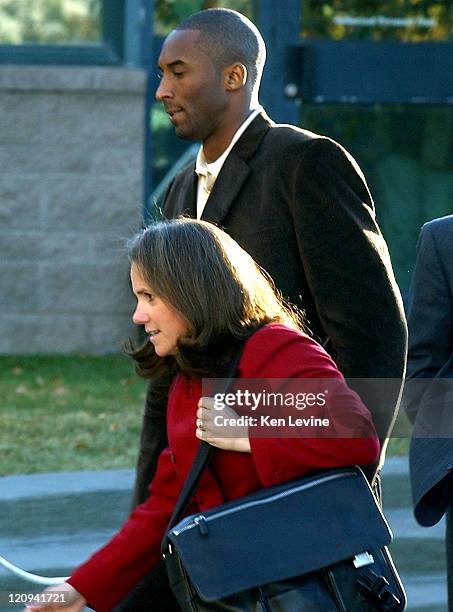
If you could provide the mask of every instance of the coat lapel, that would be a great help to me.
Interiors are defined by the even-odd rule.
[[[195,164],[192,164],[184,173],[181,184],[178,187],[177,193],[168,198],[166,198],[163,212],[165,217],[169,219],[174,219],[181,215],[184,215],[196,218],[196,206],[197,186],[198,178],[195,172]]]
[[[201,219],[217,224],[220,224],[226,216],[233,202],[250,172],[248,164],[236,156],[231,152],[224,164],[207,201]]]
[[[201,218],[212,223],[221,224],[231,207],[251,171],[248,160],[253,156],[272,123],[263,111],[252,122],[230,152],[222,168],[207,202]]]

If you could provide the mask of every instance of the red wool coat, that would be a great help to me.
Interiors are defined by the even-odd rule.
[[[238,370],[241,378],[327,378],[339,381],[332,403],[336,416],[352,419],[369,433],[364,438],[263,438],[250,436],[251,454],[218,450],[209,469],[204,474],[190,511],[205,510],[259,489],[302,476],[316,469],[336,467],[355,464],[366,465],[376,461],[379,451],[379,442],[371,421],[370,413],[355,393],[349,390],[335,364],[321,346],[303,334],[279,324],[270,324],[256,332],[246,343]],[[174,382],[169,395],[167,419],[169,447],[162,452],[155,477],[151,485],[149,498],[134,511],[115,537],[74,572],[68,582],[87,599],[97,612],[108,612],[160,561],[160,544],[177,498],[195,456],[199,442],[195,435],[195,424],[197,404],[201,396],[201,381],[191,381],[179,374]]]

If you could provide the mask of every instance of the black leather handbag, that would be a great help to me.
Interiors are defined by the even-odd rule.
[[[162,544],[162,552],[172,590],[183,612],[341,612],[403,611],[406,606],[406,595],[388,550],[392,534],[366,478],[358,466],[316,472],[310,476],[261,490],[217,507],[182,518],[215,451],[208,443],[202,441],[175,507]],[[227,376],[234,375],[240,355],[240,351],[231,363]],[[222,386],[227,389],[231,381],[225,379]]]
[[[307,477],[265,489],[201,513],[194,514],[176,522],[167,532],[162,548],[171,588],[183,611],[256,612],[261,611],[296,612],[301,611],[363,612],[379,610],[395,612],[405,609],[406,595],[387,548],[391,541],[391,533],[364,475],[357,466],[319,472]],[[200,476],[211,452],[202,445],[194,464]],[[189,474],[190,488],[196,486]]]
[[[163,543],[163,553],[172,590],[183,611],[255,612],[262,611],[294,612],[301,611],[345,612],[400,611],[405,609],[406,595],[387,548],[391,541],[391,533],[366,479],[359,467],[344,468],[319,472],[307,477],[262,490],[212,509],[179,520],[212,453],[208,444],[202,444],[177,505],[177,510]]]

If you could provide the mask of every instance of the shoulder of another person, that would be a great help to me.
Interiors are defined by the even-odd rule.
[[[453,252],[453,215],[448,216],[430,221],[424,224],[421,229],[417,249],[420,255],[424,257],[431,255],[446,261],[450,266],[450,262]]]
[[[270,128],[266,136],[266,144],[279,154],[285,149],[314,159],[329,156],[333,156],[353,159],[349,152],[337,142],[328,136],[318,134],[293,125],[277,124]]]
[[[326,137],[304,129],[294,125],[288,124],[272,124],[265,137],[269,140],[279,141],[283,143],[292,143],[302,145],[308,145],[319,140],[325,139]]]
[[[435,219],[424,224],[422,228],[421,233],[425,235],[429,234],[436,238],[453,237],[453,215],[447,215],[447,216]]]

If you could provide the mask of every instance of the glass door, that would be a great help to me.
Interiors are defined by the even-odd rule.
[[[309,65],[298,66],[302,72],[300,86],[300,126],[330,136],[350,150],[364,170],[375,200],[378,219],[389,245],[396,274],[402,293],[406,296],[415,258],[415,247],[420,227],[425,221],[453,212],[453,49],[451,42],[453,31],[453,3],[447,0],[330,0],[302,0],[301,55]],[[309,91],[304,95],[304,79]],[[407,77],[413,73],[419,82]]]

